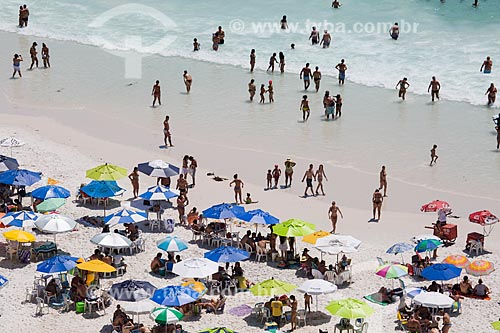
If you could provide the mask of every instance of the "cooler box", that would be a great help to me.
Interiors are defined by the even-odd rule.
[[[442,235],[437,234],[437,230],[435,228],[434,231],[434,235],[439,237],[440,236],[442,240],[454,241],[457,237],[458,234],[457,229],[457,225],[451,224],[445,224],[445,225],[441,227],[441,229]]]
[[[76,302],[75,305],[76,313],[84,313],[85,307],[85,306],[84,302]]]
[[[467,239],[466,244],[468,244],[472,241],[480,241],[484,248],[484,235],[476,232],[472,232],[467,235]]]

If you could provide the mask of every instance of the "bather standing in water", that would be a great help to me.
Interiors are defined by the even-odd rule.
[[[405,100],[405,97],[407,89],[410,85],[407,81],[407,78],[405,77],[397,83],[396,88],[397,90],[399,86],[399,97],[403,99],[401,100]]]

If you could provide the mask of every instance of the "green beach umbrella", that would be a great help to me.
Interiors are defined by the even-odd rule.
[[[224,327],[219,327],[217,328],[207,329],[199,331],[199,333],[239,333],[237,332],[232,330]]]
[[[500,331],[500,321],[494,321],[496,322],[492,322],[491,325],[494,330]]]
[[[271,279],[266,280],[254,285],[250,289],[253,295],[258,296],[273,296],[277,295],[286,294],[292,291],[298,287],[295,285],[271,278]]]
[[[50,198],[52,199],[47,199],[42,202],[36,206],[36,211],[42,213],[48,212],[52,212],[63,206],[66,202],[66,199],[62,198]]]
[[[116,180],[126,177],[128,173],[126,169],[118,166],[112,165],[106,163],[106,164],[95,167],[86,171],[86,177],[91,179],[107,181]]]
[[[151,312],[150,316],[156,323],[161,324],[165,324],[174,323],[180,321],[183,317],[184,315],[179,311],[174,308],[166,307],[155,307]]]
[[[299,237],[306,236],[314,232],[316,227],[314,224],[306,222],[302,220],[296,219],[290,219],[284,222],[274,225],[273,229],[273,233],[279,236],[292,237]]]
[[[326,308],[331,314],[343,318],[353,319],[360,318],[365,318],[373,314],[374,310],[366,303],[362,301],[356,299],[350,298],[340,300],[335,300],[329,303]]]

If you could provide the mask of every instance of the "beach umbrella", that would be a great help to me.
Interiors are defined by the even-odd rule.
[[[198,332],[199,333],[239,333],[235,331],[227,328],[225,327],[216,327],[218,328],[205,329]]]
[[[179,286],[169,286],[156,290],[151,298],[152,301],[160,305],[165,306],[181,306],[185,304],[191,303],[195,301],[200,297],[199,293],[190,288]]]
[[[338,246],[347,247],[351,248],[358,249],[361,244],[361,241],[349,235],[333,235],[333,234],[326,237],[321,238],[316,242],[316,246]]]
[[[13,169],[15,170],[10,170],[0,173],[0,183],[3,184],[18,186],[30,186],[36,183],[41,180],[41,173],[28,170],[24,169]]]
[[[50,274],[69,271],[75,268],[77,264],[76,261],[80,258],[63,255],[59,255],[54,257],[53,257],[42,262],[37,265],[37,272],[45,273]]]
[[[173,268],[172,272],[182,277],[195,278],[202,278],[210,276],[218,271],[218,264],[215,262],[205,258],[194,258],[192,259],[187,259],[173,265]]]
[[[19,166],[19,165],[16,159],[2,155],[0,155],[0,172],[17,169]]]
[[[215,205],[203,211],[202,213],[205,218],[220,219],[239,218],[237,217],[245,213],[245,211],[243,207],[236,205],[223,203],[221,204]]]
[[[115,299],[119,301],[136,302],[148,299],[153,295],[157,288],[149,282],[145,281],[131,280],[127,280],[122,282],[113,284],[110,289],[109,294]],[[151,308],[148,309],[151,310]]]
[[[302,241],[305,242],[312,244],[316,244],[317,240],[324,237],[332,235],[331,234],[331,233],[326,231],[320,230],[321,231],[317,231],[303,237]]]
[[[76,267],[81,270],[83,270],[91,272],[104,273],[109,273],[117,271],[114,267],[100,260],[89,260],[91,261],[81,262],[83,263],[78,263]]]
[[[483,210],[481,211],[475,212],[470,214],[469,217],[469,221],[473,223],[476,223],[482,225],[487,225],[494,224],[498,222],[498,218],[488,210]]]
[[[115,196],[123,193],[124,191],[116,182],[112,180],[108,181],[100,180],[99,181],[93,180],[89,184],[79,189],[89,196],[93,198],[107,198]]]
[[[174,176],[179,174],[179,168],[173,165],[167,163],[161,160],[154,160],[152,161],[138,164],[138,170],[143,173],[149,176],[154,177],[158,177],[165,178]]]
[[[184,315],[179,311],[174,308],[164,307],[155,307],[151,312],[150,316],[156,323],[160,324],[164,324],[175,323],[181,320],[182,319]]]
[[[463,268],[469,264],[470,263],[466,256],[460,255],[451,255],[449,256],[448,256],[441,262],[447,264],[451,264],[457,267]]]
[[[422,206],[421,209],[422,212],[436,212],[441,209],[449,209],[451,208],[449,204],[447,202],[439,200],[435,200]]]
[[[440,240],[430,239],[426,239],[418,242],[418,243],[414,249],[414,251],[420,253],[425,252],[432,251],[439,247],[443,245],[443,244]]]
[[[298,287],[293,284],[271,278],[271,279],[266,280],[256,284],[249,289],[251,293],[256,296],[272,296],[286,294],[292,291]]]
[[[32,197],[38,199],[43,200],[55,198],[67,198],[71,196],[70,191],[63,187],[55,185],[47,185],[38,188],[32,191]]]
[[[412,299],[418,295],[422,293],[425,293],[426,291],[420,288],[410,287],[412,288],[407,288],[405,289],[406,293],[406,297],[407,296]]]
[[[276,224],[273,228],[273,233],[279,236],[292,237],[299,237],[308,235],[314,232],[316,227],[314,224],[306,222],[302,220],[298,219],[289,219],[289,220]]]
[[[144,299],[144,300],[133,302],[120,301],[120,306],[124,311],[127,314],[134,315],[132,316],[137,316],[137,322],[140,322],[140,315],[146,314],[150,314],[151,310],[156,307],[156,304],[149,299]]]
[[[105,217],[104,220],[105,224],[110,225],[129,223],[135,223],[147,220],[147,213],[143,212],[138,212],[131,210],[123,209],[119,211]]]
[[[465,267],[467,273],[476,276],[480,276],[487,275],[494,271],[494,264],[491,262],[484,260],[475,260]]]
[[[190,288],[194,290],[200,294],[200,296],[202,296],[206,293],[207,289],[206,285],[203,283],[199,281],[193,280],[195,279],[191,279],[182,283],[181,282],[181,286]]]
[[[64,205],[66,203],[66,199],[62,198],[50,198],[52,199],[47,199],[40,203],[40,204],[36,205],[36,211],[42,213],[49,212],[53,212]]]
[[[318,295],[329,294],[334,292],[338,289],[336,285],[328,281],[320,279],[312,279],[314,280],[309,280],[303,283],[301,286],[297,288],[297,291],[308,294],[316,296],[316,311],[318,311]]]
[[[7,240],[15,241],[21,243],[29,243],[33,242],[37,239],[36,238],[33,234],[26,232],[22,230],[13,230],[2,233]]]
[[[90,241],[93,243],[102,247],[109,248],[117,249],[122,248],[128,248],[132,246],[132,241],[126,237],[118,233],[101,233],[92,237]]]
[[[100,181],[115,181],[122,178],[127,177],[128,173],[126,169],[115,165],[111,165],[106,163],[106,164],[95,167],[86,171],[86,177],[92,179]]]
[[[339,245],[326,245],[324,246],[314,246],[313,248],[321,252],[321,255],[326,254],[324,253],[331,255],[337,255],[337,256],[341,253],[347,254],[356,252],[359,251],[355,248],[347,246]],[[338,257],[337,260],[338,262]]]
[[[32,212],[28,211],[20,211],[18,212],[10,212],[3,216],[0,220],[6,227],[20,227],[24,228],[25,227],[32,226],[38,217],[38,215]]]
[[[161,185],[157,185],[157,186],[150,187],[146,192],[139,195],[139,197],[146,200],[155,201],[166,201],[179,196],[179,192],[177,191]]]
[[[62,233],[74,230],[77,224],[74,220],[68,217],[58,214],[50,214],[48,215],[44,215],[38,218],[35,222],[35,226],[41,231],[47,233],[54,233],[52,234]]]
[[[357,299],[348,298],[346,299],[338,300],[334,300],[329,303],[326,308],[331,314],[343,318],[354,319],[361,318],[365,318],[372,315],[375,311],[366,303]]]
[[[413,298],[413,302],[418,305],[421,305],[425,307],[434,308],[450,308],[453,306],[454,300],[448,296],[438,292],[427,292],[419,294]]]
[[[12,155],[12,148],[17,147],[19,147],[25,145],[25,142],[16,138],[12,136],[5,138],[0,140],[0,146],[10,148],[11,152],[11,157]]]
[[[383,277],[387,279],[393,279],[408,275],[408,268],[405,266],[398,264],[392,264],[388,263],[390,264],[386,264],[379,266],[376,270],[376,275]]]
[[[279,219],[269,213],[264,211],[260,209],[255,209],[257,210],[253,210],[246,212],[245,212],[237,216],[237,218],[243,221],[250,223],[260,224],[267,225],[274,225],[279,223]]]
[[[449,264],[438,263],[427,267],[423,269],[421,274],[425,279],[430,280],[446,281],[456,277],[461,276],[462,268],[454,266],[455,265]]]
[[[401,254],[402,261],[404,265],[404,262],[403,253],[408,251],[412,251],[414,247],[413,245],[406,243],[397,243],[393,245],[386,251],[386,253],[391,254],[396,254],[394,255]]]
[[[500,331],[500,321],[495,321],[497,322],[492,322],[491,325],[494,330]]]
[[[0,276],[0,289],[1,289],[7,285],[8,283],[8,279],[5,277],[1,275]]]
[[[442,240],[438,237],[432,234],[423,234],[415,236],[410,240],[416,244],[420,242],[420,241],[427,240],[435,240],[440,241]]]
[[[157,243],[157,247],[167,252],[180,252],[186,250],[188,247],[186,243],[182,240],[178,238],[175,236],[167,236],[166,238],[158,240]]]
[[[238,262],[249,259],[250,255],[247,251],[237,248],[229,246],[222,246],[216,249],[209,251],[204,254],[204,258],[205,258],[218,263],[227,263]]]

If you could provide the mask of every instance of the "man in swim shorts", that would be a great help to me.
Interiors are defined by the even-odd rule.
[[[312,29],[309,39],[310,41],[311,39],[312,45],[315,45],[319,43],[319,33],[316,29],[316,27],[312,27]]]
[[[392,39],[397,40],[399,36],[399,26],[397,22],[394,24],[389,32]]]
[[[318,66],[316,66],[314,71],[313,74],[312,74],[315,85],[316,92],[318,92],[319,91],[321,78],[322,76]]]
[[[309,68],[310,64],[308,63],[306,63],[305,67],[301,70],[300,75],[300,79],[303,79],[304,83],[304,89],[307,90],[310,85],[310,83],[311,69]]]
[[[303,183],[305,179],[306,181],[306,188],[304,193],[304,197],[307,197],[307,190],[310,189],[313,196],[314,196],[313,183],[313,178],[315,181],[315,174],[313,168],[313,164],[310,164],[309,167],[308,171],[307,169],[303,177],[302,181]]]
[[[331,40],[331,36],[326,29],[325,31],[324,29],[324,34],[320,43],[320,47],[323,43],[323,48],[329,48]]]
[[[192,83],[192,76],[189,74],[188,74],[187,70],[184,70],[184,72],[183,77],[187,92],[189,95]]]
[[[437,148],[438,146],[434,144],[431,150],[430,151],[431,159],[430,166],[431,166],[437,162],[438,156],[436,153]]]
[[[431,81],[428,87],[428,93],[432,87],[431,98],[432,96],[432,102],[434,102],[436,97],[438,100],[439,98],[440,85],[439,81],[437,81],[435,76],[433,76]]]
[[[341,62],[334,67],[339,71],[338,81],[339,79],[339,85],[343,85],[345,80],[345,73],[347,69],[347,67],[345,64],[345,60],[341,58]]]
[[[30,54],[32,62],[31,63],[30,70],[32,70],[35,64],[38,69],[38,61],[36,48],[37,44],[36,42],[33,42],[32,46],[30,49]]]
[[[163,128],[164,136],[164,143],[166,148],[168,147],[167,140],[170,145],[172,148],[171,136],[169,122],[169,116],[166,116],[164,122],[163,121],[164,129]]]
[[[490,57],[488,55],[486,59],[483,63],[479,71],[484,73],[485,74],[490,74],[492,69],[492,61]],[[484,72],[483,72],[483,68],[484,68]]]

